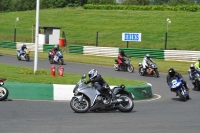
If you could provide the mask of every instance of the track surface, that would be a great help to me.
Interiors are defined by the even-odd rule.
[[[0,101],[0,133],[79,133],[120,133],[124,132],[129,133],[194,133],[199,133],[200,117],[199,113],[200,107],[199,100],[200,102],[200,92],[190,90],[190,94],[191,100],[184,102],[179,101],[179,98],[175,96],[175,93],[170,92],[166,83],[166,74],[160,72],[160,78],[146,77],[139,76],[138,70],[133,73],[123,72],[116,72],[113,68],[100,66],[90,65],[75,63],[66,63],[65,68],[65,72],[82,74],[87,73],[90,69],[95,68],[104,76],[108,76],[132,79],[137,80],[142,80],[152,84],[153,93],[161,95],[161,99],[150,101],[135,101],[135,107],[132,112],[128,113],[114,112],[89,113],[79,114],[73,112],[70,107],[69,102],[63,101],[28,101],[22,100]],[[1,63],[11,64],[21,66],[27,66],[33,68],[34,64],[33,60],[30,62],[18,61],[16,57],[2,55],[0,58]],[[38,68],[50,70],[51,66],[47,60],[38,60]],[[188,83],[191,89],[193,87],[188,79],[187,74],[184,78]]]

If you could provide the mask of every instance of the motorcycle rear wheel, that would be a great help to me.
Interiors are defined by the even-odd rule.
[[[22,59],[17,55],[17,59],[20,60]]]
[[[134,68],[132,64],[131,64],[127,67],[127,71],[131,73],[134,72]]]
[[[81,103],[77,97],[73,97],[70,102],[70,106],[74,112],[75,111],[77,113],[85,113],[89,110],[90,106],[90,102],[85,98],[84,97],[82,102]]]
[[[156,78],[159,77],[159,73],[157,69],[156,68],[153,72],[153,76]]]
[[[132,111],[134,107],[134,103],[132,99],[133,98],[131,98],[127,95],[122,95],[119,97],[125,101],[129,100],[128,101],[128,104],[124,104],[123,102],[119,104],[118,109],[119,111],[124,112],[128,112]]]
[[[0,86],[0,101],[4,101],[3,100],[7,99],[9,93],[8,89],[2,86]]]

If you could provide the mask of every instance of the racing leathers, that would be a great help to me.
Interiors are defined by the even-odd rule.
[[[175,71],[175,72],[174,76],[171,77],[168,73],[167,78],[167,83],[169,87],[171,81],[173,77],[176,77],[181,80],[183,84],[187,91],[189,91],[189,87],[187,85],[186,81],[184,81],[182,75],[179,73]],[[171,89],[171,91],[172,91],[172,90]]]

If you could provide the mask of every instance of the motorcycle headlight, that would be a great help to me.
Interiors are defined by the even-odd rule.
[[[4,82],[0,82],[0,85],[4,85]]]
[[[78,90],[77,89],[74,93],[76,96],[78,94]]]
[[[174,85],[170,88],[176,88],[176,85]]]

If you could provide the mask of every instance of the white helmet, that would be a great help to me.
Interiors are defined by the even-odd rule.
[[[146,57],[149,58],[150,58],[150,54],[146,54]]]
[[[91,69],[88,73],[89,78],[92,79],[97,76],[98,72],[97,74],[97,70],[93,69]]]

